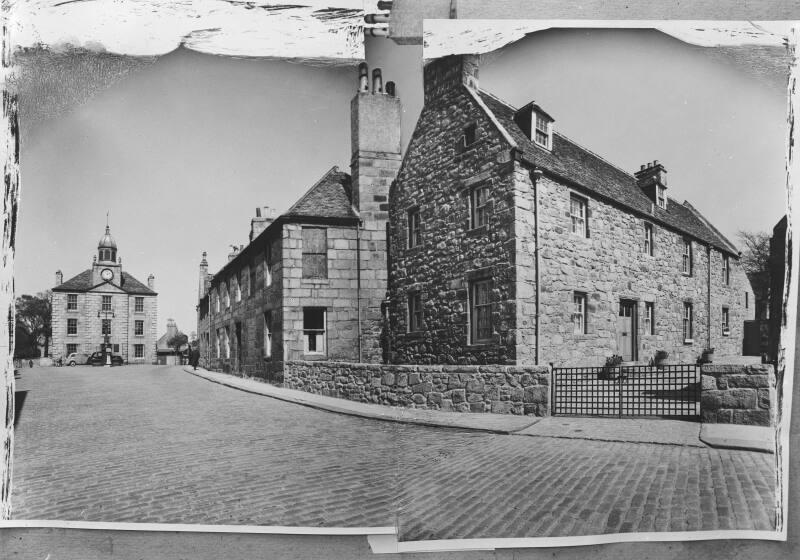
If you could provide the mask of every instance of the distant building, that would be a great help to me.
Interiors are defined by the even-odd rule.
[[[183,357],[189,346],[188,343],[182,345],[177,349],[169,345],[169,342],[180,333],[175,321],[170,318],[167,322],[167,331],[157,340],[156,345],[157,363],[160,365],[180,365]]]
[[[660,349],[669,353],[669,360],[693,363],[708,346],[719,356],[742,355],[743,322],[754,317],[753,291],[740,265],[737,248],[690,204],[667,197],[667,170],[655,160],[634,173],[624,171],[554,130],[554,118],[533,102],[517,109],[478,87],[478,57],[452,56],[430,62],[424,69],[424,106],[390,195],[389,280],[391,357],[394,363],[555,364],[559,366],[597,366],[616,353],[626,361],[649,361]]]
[[[149,275],[146,286],[122,268],[122,259],[117,257],[117,245],[107,225],[105,233],[98,244],[98,251],[90,268],[64,282],[61,270],[56,272],[56,284],[52,289],[52,358],[64,358],[72,352],[90,353],[102,350],[107,335],[113,352],[120,354],[127,363],[154,363],[157,314],[157,294],[154,290],[154,275]]]
[[[260,209],[252,220],[248,245],[234,247],[225,266],[210,276],[205,252],[200,265],[198,317],[198,335],[201,364],[214,370],[266,377],[279,376],[286,360],[332,360],[378,362],[384,357],[380,339],[383,327],[382,306],[387,289],[386,236],[389,186],[399,168],[401,156],[400,121],[402,108],[391,81],[384,92],[379,69],[373,72],[373,89],[369,89],[366,64],[361,64],[359,90],[351,102],[351,174],[332,167],[286,212],[277,217]]]

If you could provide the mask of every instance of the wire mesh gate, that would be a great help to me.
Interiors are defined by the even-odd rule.
[[[629,417],[634,416],[662,416],[692,418],[700,415],[700,371],[698,365],[683,365],[553,368],[552,399],[554,415],[599,416]]]

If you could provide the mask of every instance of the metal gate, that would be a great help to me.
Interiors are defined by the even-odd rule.
[[[696,418],[700,413],[700,368],[693,364],[689,365],[594,367],[572,368],[553,368],[552,401],[553,415],[602,416],[617,417],[648,416]]]

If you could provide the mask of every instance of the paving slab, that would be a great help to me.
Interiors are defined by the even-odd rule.
[[[518,435],[592,440],[599,441],[660,444],[706,447],[700,439],[700,423],[687,421],[664,419],[573,417],[562,417],[558,416],[545,418],[541,421],[516,433]]]
[[[754,450],[769,453],[775,453],[775,427],[754,426],[731,424],[713,424],[705,423],[701,425],[700,439],[707,444],[714,447],[732,449]]]
[[[428,426],[480,431],[501,434],[510,434],[521,430],[541,420],[535,417],[481,413],[464,413],[394,407],[353,401],[274,386],[254,379],[242,378],[227,374],[209,371],[202,368],[185,367],[184,371],[216,383],[248,392],[318,409],[372,419]]]

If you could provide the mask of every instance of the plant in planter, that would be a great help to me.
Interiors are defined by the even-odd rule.
[[[654,359],[654,364],[657,368],[663,366],[666,361],[668,357],[668,352],[662,350],[656,352]]]
[[[612,355],[606,359],[605,365],[603,367],[600,374],[597,376],[601,379],[614,379],[616,370],[623,361],[622,356],[618,355]]]
[[[702,354],[698,361],[700,364],[713,363],[713,359],[714,349],[712,348],[705,348],[702,352]]]

